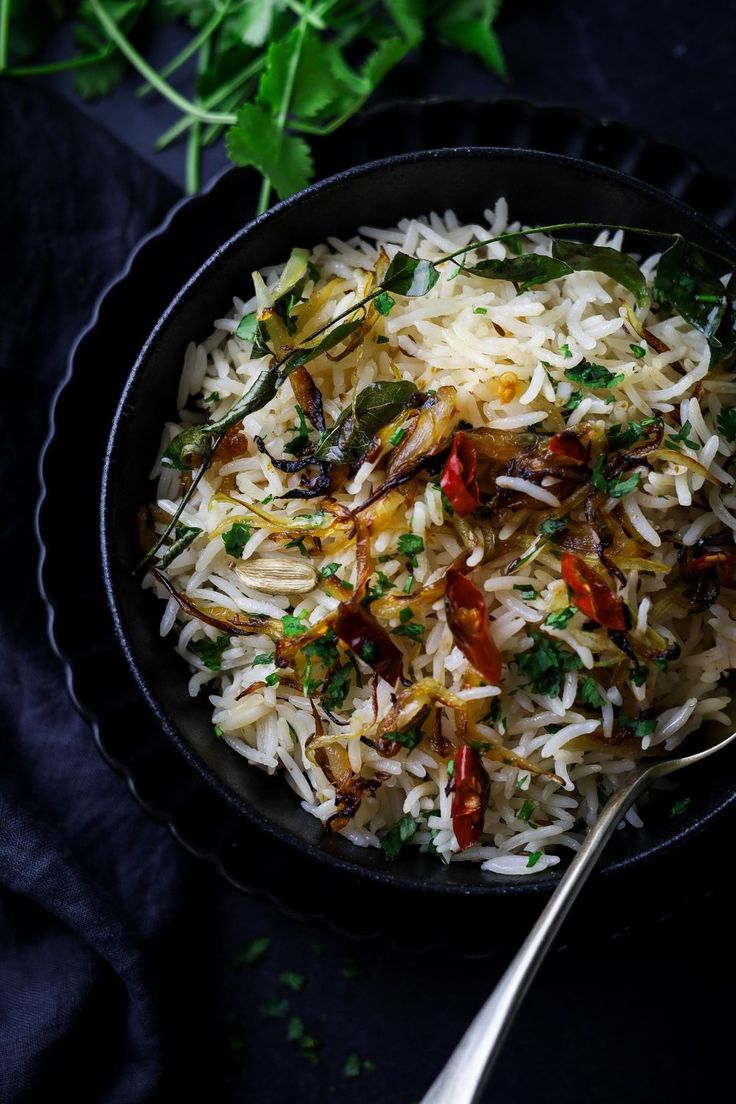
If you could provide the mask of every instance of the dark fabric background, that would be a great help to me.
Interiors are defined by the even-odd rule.
[[[79,1102],[134,1104],[157,1099],[315,1103],[349,1096],[355,1104],[405,1104],[418,1099],[502,969],[502,958],[472,964],[450,955],[432,960],[403,955],[383,945],[356,945],[328,931],[308,927],[238,893],[182,851],[165,829],[147,816],[97,754],[88,730],[69,704],[62,669],[47,644],[44,609],[35,587],[36,549],[32,534],[37,458],[47,427],[47,408],[75,333],[85,324],[100,288],[119,270],[135,241],[159,221],[181,192],[181,149],[155,162],[150,142],[171,118],[162,105],[131,105],[130,86],[105,105],[79,108],[61,79],[55,87],[0,82],[2,294],[2,484],[6,497],[3,532],[0,806],[0,1102],[46,1102],[69,1093]],[[728,1069],[733,1020],[732,920],[727,895],[714,885],[712,894],[688,903],[658,927],[552,955],[533,988],[493,1078],[488,1099],[615,1102],[684,1101],[717,1093]],[[718,170],[736,173],[732,126],[734,21],[730,5],[669,3],[594,5],[574,0],[551,6],[531,0],[509,5],[501,30],[512,76],[511,95],[572,105],[637,124],[696,153]],[[468,59],[428,51],[393,77],[383,95],[497,95],[507,91]],[[263,1019],[258,1008],[271,995],[284,995],[323,1045],[320,1063],[313,1067],[285,1037],[284,1021]],[[254,968],[232,970],[231,959],[248,939],[270,934],[271,953]],[[353,1051],[377,1065],[353,1081],[343,1076],[344,1059]],[[95,521],[74,514],[74,472],[69,472],[68,535]],[[285,989],[278,974],[291,968],[305,973],[308,985],[298,994]],[[730,841],[717,839],[726,872],[731,866]]]

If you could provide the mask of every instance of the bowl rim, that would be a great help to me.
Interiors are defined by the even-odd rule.
[[[311,859],[358,879],[424,895],[519,896],[552,891],[561,876],[557,865],[533,877],[508,875],[502,882],[485,880],[478,864],[472,867],[479,874],[478,882],[423,881],[402,874],[399,862],[376,868],[362,866],[299,835],[263,816],[226,784],[204,761],[180,734],[140,666],[127,635],[116,587],[111,518],[113,458],[128,400],[146,366],[150,354],[174,311],[225,254],[236,248],[253,230],[345,181],[366,177],[407,164],[469,158],[483,162],[502,156],[513,160],[562,165],[602,181],[607,179],[649,196],[666,208],[700,226],[704,232],[725,242],[736,258],[736,244],[725,230],[687,203],[630,174],[571,155],[526,148],[502,146],[467,146],[459,145],[422,150],[375,159],[347,168],[317,181],[251,219],[217,247],[179,288],[152,328],[126,378],[107,437],[100,490],[99,541],[105,597],[112,617],[115,636],[140,693],[167,737],[198,775],[251,825]],[[597,876],[606,878],[651,861],[702,829],[736,801],[736,789],[695,824],[678,830],[634,855],[626,853],[601,867]]]

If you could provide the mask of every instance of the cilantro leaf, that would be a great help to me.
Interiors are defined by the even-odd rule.
[[[716,422],[719,433],[726,441],[733,442],[736,440],[736,408],[723,408],[719,413]]]
[[[400,535],[398,542],[398,552],[408,558],[410,565],[415,569],[418,565],[417,554],[424,551],[424,542],[422,538],[414,534],[408,533]]]
[[[305,187],[313,177],[313,163],[309,148],[303,139],[285,133],[268,113],[256,105],[248,103],[241,107],[236,116],[236,123],[228,128],[226,140],[228,155],[235,164],[255,167],[273,186],[280,198],[284,198]]]
[[[603,704],[603,699],[596,686],[594,680],[590,677],[585,677],[580,684],[579,693],[581,701],[592,708],[600,708]]]
[[[650,426],[661,423],[662,419],[658,417],[651,417],[636,421],[632,421],[626,424],[615,423],[606,430],[609,443],[612,449],[616,450],[627,449],[632,445],[643,435],[645,430]]]
[[[559,611],[550,613],[545,619],[543,624],[548,627],[560,630],[565,628],[568,623],[576,613],[576,607],[571,605]]]
[[[236,522],[228,531],[222,534],[222,538],[227,554],[235,558],[241,558],[246,544],[250,538],[252,532],[252,528],[246,524],[241,522]]]
[[[384,734],[384,739],[392,741],[405,747],[409,750],[413,750],[420,742],[423,736],[423,732],[420,725],[416,725],[402,730],[388,732]]]
[[[271,946],[272,941],[270,937],[266,936],[251,939],[232,959],[231,964],[232,969],[236,969],[246,966],[254,966],[265,958]]]
[[[407,814],[394,824],[380,839],[380,843],[388,859],[393,860],[397,858],[404,844],[410,842],[416,833],[418,825],[414,818]]]
[[[297,636],[306,631],[307,626],[303,619],[308,615],[304,612],[297,616],[287,614],[282,617],[282,623],[284,635],[288,638]]]
[[[624,713],[621,713],[618,719],[619,729],[631,732],[635,737],[640,738],[653,734],[656,730],[657,724],[656,719],[640,717],[635,719],[628,716]]]
[[[580,657],[568,649],[561,641],[547,636],[539,631],[527,629],[527,633],[533,641],[533,648],[516,656],[516,663],[519,673],[529,681],[532,692],[556,698],[560,695],[562,679],[564,674],[581,666]]]
[[[577,366],[565,370],[565,375],[568,380],[579,383],[586,389],[609,389],[616,386],[625,380],[625,373],[613,374],[603,366],[583,360]]]
[[[205,639],[189,642],[188,649],[200,658],[205,667],[212,671],[216,672],[221,669],[223,652],[230,645],[230,636],[224,635],[214,640]]]
[[[546,519],[538,526],[537,531],[539,535],[554,540],[556,535],[561,532],[566,528],[570,517],[566,515],[562,517],[551,517]]]

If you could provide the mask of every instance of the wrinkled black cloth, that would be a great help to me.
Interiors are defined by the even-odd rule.
[[[32,536],[38,454],[46,433],[48,403],[63,374],[68,349],[107,280],[118,272],[135,241],[159,221],[180,193],[178,188],[78,111],[36,86],[0,82],[2,303],[1,480],[4,496],[0,598],[2,735],[0,769],[0,1104],[42,1104],[70,1094],[81,1104],[140,1104],[161,1099],[321,1103],[348,1095],[354,1104],[405,1104],[418,1099],[504,966],[501,959],[472,965],[450,956],[416,960],[384,946],[355,947],[340,936],[296,923],[262,902],[243,897],[192,858],[136,804],[120,778],[100,759],[87,727],[70,705],[62,669],[47,643],[44,607],[35,588],[36,546]],[[550,958],[531,993],[493,1078],[490,1099],[645,1103],[653,1098],[679,1102],[716,1095],[725,1076],[731,1036],[734,972],[729,898],[714,881],[712,896],[690,901],[667,924]],[[717,62],[696,61],[693,41],[705,50],[702,11],[677,5],[685,24],[663,26],[661,40],[645,40],[619,10],[607,42],[591,45],[593,13],[568,4],[560,39],[579,62],[569,76],[590,109],[636,117],[632,65],[642,70],[639,94],[650,130],[670,99],[665,78],[654,91],[646,64],[659,49],[662,73],[684,72],[696,84],[685,120],[693,136],[708,99],[706,77]],[[321,1042],[322,1061],[314,1068],[285,1036],[285,1022],[259,1015],[264,1000],[283,996]],[[545,98],[538,67],[546,65],[555,90],[566,84],[552,36],[549,54],[518,51],[513,92]],[[484,87],[471,65],[454,61],[429,91],[481,93]],[[230,959],[244,941],[268,933],[274,942],[264,962],[250,970],[231,971]],[[729,169],[722,122],[730,109],[729,70],[713,110],[721,168]],[[342,1069],[352,1052],[376,1062],[377,1069],[347,1080]],[[295,994],[278,979],[284,969],[304,972],[306,989]],[[74,515],[74,472],[69,473],[69,542],[77,526],[91,523]],[[611,43],[623,52],[619,71],[606,66]],[[722,848],[724,870],[730,868],[729,841],[715,837],[710,846]],[[680,38],[687,47],[678,68],[667,61]],[[531,2],[524,20],[540,19],[544,6]],[[711,59],[723,52],[725,37],[714,35]],[[588,44],[575,53],[576,36]]]

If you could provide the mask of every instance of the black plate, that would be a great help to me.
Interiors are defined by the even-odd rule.
[[[177,207],[163,229],[142,244],[122,278],[103,296],[93,321],[72,354],[69,376],[54,408],[56,426],[43,461],[47,493],[40,512],[40,532],[52,552],[43,566],[43,583],[50,602],[56,646],[68,664],[70,685],[77,704],[94,725],[98,743],[149,811],[165,820],[190,850],[210,860],[238,887],[269,896],[305,917],[322,915],[350,933],[388,933],[416,944],[419,930],[388,923],[388,912],[417,910],[401,886],[453,892],[452,917],[459,920],[468,894],[490,886],[507,900],[518,893],[518,881],[492,879],[469,867],[430,868],[420,856],[390,868],[380,855],[361,853],[335,840],[328,851],[316,834],[319,826],[299,810],[286,786],[244,766],[233,756],[221,755],[221,766],[228,774],[210,790],[170,746],[136,696],[104,620],[95,639],[80,633],[73,613],[82,601],[99,609],[102,599],[93,531],[86,535],[79,550],[82,560],[72,587],[58,552],[63,489],[55,478],[59,457],[76,447],[70,428],[78,396],[94,377],[102,415],[111,408],[136,349],[181,281],[241,222],[240,212],[253,204],[254,184],[246,171],[227,172],[208,192]],[[729,181],[704,173],[690,157],[621,126],[602,124],[565,109],[539,109],[511,102],[488,105],[439,104],[390,109],[391,126],[379,126],[375,118],[353,123],[339,142],[318,149],[318,166],[322,172],[363,156],[445,140],[451,133],[468,142],[487,141],[491,132],[505,141],[579,153],[631,169],[693,199],[726,223],[733,222],[736,193]],[[609,867],[623,866],[685,839],[726,806],[732,795],[717,779],[701,774],[696,805],[674,824],[665,817],[671,798],[660,798],[659,832],[642,834],[633,851],[620,846]],[[276,804],[276,832],[303,840],[312,853],[330,862],[329,870],[308,862],[249,827],[234,809],[243,800],[229,792],[228,781],[245,786],[249,804],[270,818]],[[185,677],[181,664],[147,636],[164,678],[167,710],[182,709]],[[237,284],[238,273],[230,275],[195,323],[195,336],[203,336]],[[169,378],[156,384],[159,410],[148,423],[157,426],[168,411],[180,360],[178,350],[169,363]],[[375,886],[363,897],[344,869],[358,869],[358,859],[366,863],[360,872],[392,886],[388,898]],[[442,940],[443,910],[435,899],[432,925],[422,912],[421,942]],[[105,443],[93,433],[84,440],[84,462],[76,470],[95,471]],[[520,200],[520,192],[494,177],[482,197],[466,194],[469,203],[485,205],[504,189]],[[544,215],[532,189],[513,209],[516,217]],[[127,499],[127,511],[147,496],[142,462],[138,464],[136,491]],[[570,195],[544,195],[545,209],[570,213]],[[521,892],[533,894],[550,886],[551,877],[520,880]],[[97,480],[91,475],[79,490],[89,508],[97,497]],[[619,186],[618,178],[588,170],[611,196]],[[136,587],[122,577],[118,580],[132,604],[144,602]],[[147,603],[138,628],[155,625],[158,612]],[[575,216],[593,215],[584,196],[577,196]],[[142,441],[139,454],[146,463],[157,442]],[[191,739],[210,729],[202,710]],[[676,209],[659,197],[657,210],[679,219]],[[284,245],[274,242],[276,253],[253,262],[283,256]],[[107,365],[104,382],[96,369],[103,354]],[[694,237],[713,232],[700,221]],[[115,530],[126,540],[127,522]],[[647,189],[635,193],[646,206]],[[314,225],[311,241],[324,236]],[[600,879],[614,887],[619,878]],[[655,217],[638,216],[651,226]],[[629,207],[625,221],[636,221]],[[349,230],[359,221],[353,212]],[[507,164],[525,163],[510,156]]]

